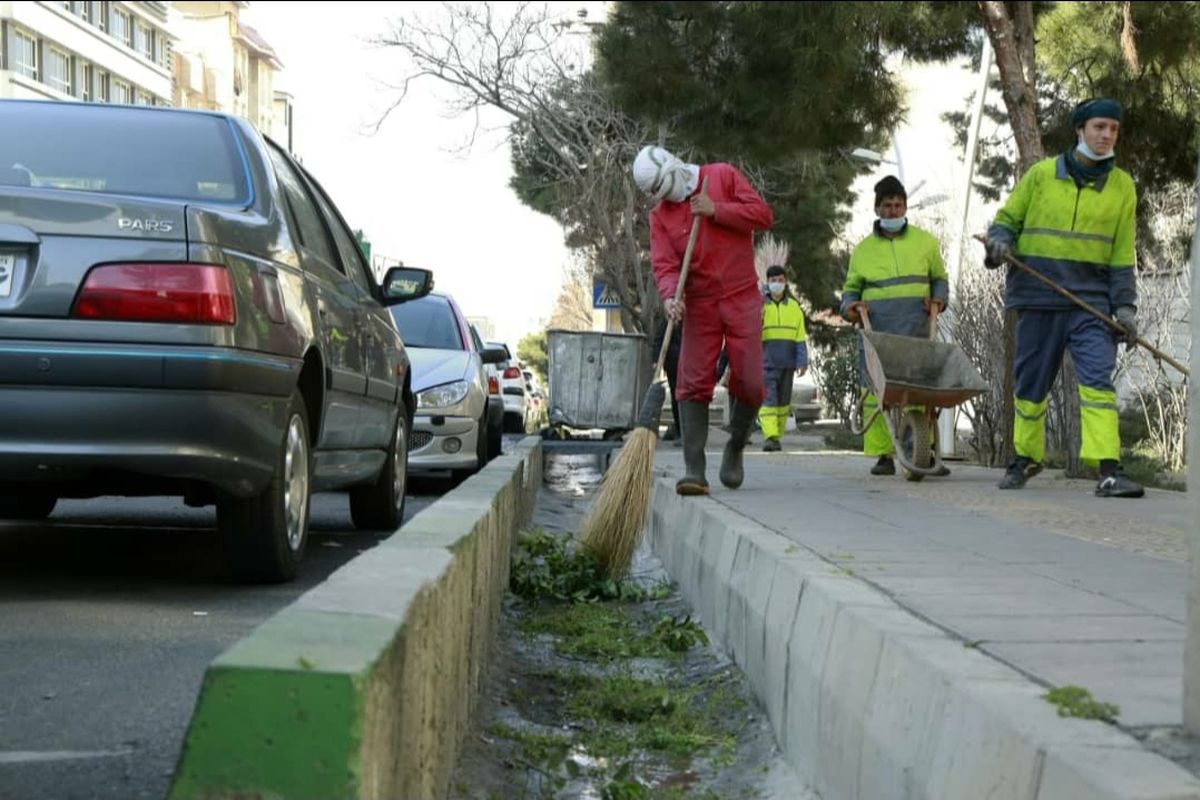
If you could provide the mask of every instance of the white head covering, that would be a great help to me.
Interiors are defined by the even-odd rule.
[[[633,165],[633,176],[636,184],[640,190],[650,195],[656,200],[667,200],[673,202],[681,202],[694,192],[699,182],[699,167],[685,163],[663,148],[654,146],[645,146],[638,154]]]

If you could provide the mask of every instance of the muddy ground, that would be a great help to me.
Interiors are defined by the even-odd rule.
[[[509,594],[476,729],[464,745],[451,790],[453,800],[593,799],[597,800],[779,798],[814,799],[782,759],[767,720],[739,670],[718,649],[704,642],[704,631],[690,619],[691,611],[655,558],[642,547],[630,573],[634,597],[583,604],[530,600]],[[531,529],[561,541],[575,531],[600,478],[597,457],[547,454],[546,482],[539,496]]]

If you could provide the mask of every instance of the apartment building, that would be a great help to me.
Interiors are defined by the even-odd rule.
[[[172,2],[172,27],[179,37],[174,58],[175,84],[174,103],[180,107],[217,110],[236,114],[245,118],[280,144],[290,149],[293,112],[293,98],[281,89],[280,77],[283,66],[275,51],[262,35],[240,19],[240,14],[250,3],[223,1],[215,2]]]
[[[125,104],[172,105],[173,88],[172,74],[174,38],[168,27],[168,4],[163,2],[119,2],[107,0],[87,2],[40,2],[28,1],[0,2],[0,98],[71,100]]]

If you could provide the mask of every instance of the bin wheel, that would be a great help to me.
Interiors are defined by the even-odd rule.
[[[930,423],[929,414],[924,410],[907,410],[903,416],[900,437],[907,459],[915,466],[921,468],[930,468],[932,464],[932,449],[930,437]],[[921,481],[925,475],[905,469],[906,479],[914,482]]]

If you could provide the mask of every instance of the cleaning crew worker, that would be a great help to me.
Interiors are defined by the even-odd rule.
[[[1135,227],[1137,194],[1130,174],[1115,166],[1115,148],[1124,109],[1113,99],[1097,98],[1079,103],[1070,118],[1078,142],[1063,154],[1040,161],[1026,172],[988,230],[986,267],[997,268],[1011,254],[1104,313],[1112,314],[1130,336],[1119,338],[1131,347],[1136,334]],[[1006,307],[1017,311],[1015,378],[1014,458],[999,486],[1003,489],[1019,489],[1043,468],[1047,395],[1057,375],[1064,351],[1069,349],[1078,374],[1082,461],[1099,466],[1100,478],[1094,493],[1104,497],[1142,497],[1144,489],[1121,472],[1117,398],[1113,382],[1118,336],[1109,326],[1017,268],[1009,264],[1005,294]]]
[[[764,439],[763,452],[778,452],[781,448],[780,440],[791,412],[791,401],[794,373],[802,376],[807,371],[808,361],[804,315],[799,303],[787,290],[785,267],[773,264],[767,270],[767,288],[763,309],[763,350],[765,397],[759,416]]]
[[[907,191],[897,178],[888,175],[875,185],[875,209],[877,216],[872,234],[858,244],[852,254],[841,303],[842,316],[852,322],[860,322],[862,310],[868,311],[872,329],[880,332],[928,339],[931,308],[945,309],[949,292],[947,276],[937,240],[933,235],[907,223]],[[864,434],[864,454],[879,457],[871,471],[872,475],[895,475],[892,441],[881,416],[876,416]],[[864,419],[871,416],[880,403],[866,384],[865,356],[860,345],[860,364],[864,387]],[[949,475],[949,469],[942,469],[939,475]]]
[[[739,171],[729,163],[687,164],[660,147],[648,146],[639,151],[631,170],[638,189],[659,201],[650,213],[651,260],[657,286],[668,316],[678,322],[684,320],[676,391],[683,438],[685,475],[677,484],[677,492],[685,495],[708,494],[705,464],[709,409],[716,380],[715,366],[724,340],[731,362],[730,396],[733,406],[730,437],[725,447],[719,477],[725,486],[736,489],[743,481],[742,453],[764,394],[762,355],[762,297],[754,264],[752,232],[770,228],[774,220],[772,210]],[[702,217],[681,302],[675,303],[674,297],[694,216]],[[707,191],[699,190],[707,179]]]

